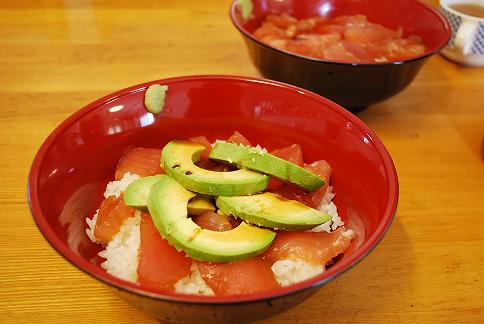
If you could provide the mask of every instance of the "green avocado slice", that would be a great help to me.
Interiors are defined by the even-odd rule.
[[[133,208],[143,211],[147,211],[147,203],[149,194],[152,186],[162,178],[162,174],[158,175],[150,176],[140,178],[129,184],[124,193],[124,200],[126,205]],[[199,215],[209,211],[215,211],[215,207],[208,197],[202,195],[198,195],[189,201],[187,206],[188,214],[193,215]]]
[[[219,209],[226,214],[235,216],[255,225],[277,229],[290,230],[304,230],[313,228],[332,219],[332,217],[320,211],[293,200],[289,200],[272,193],[267,192],[250,196],[220,197],[216,197],[216,204]]]
[[[237,165],[240,168],[245,168],[258,171],[275,177],[283,181],[292,183],[308,191],[312,192],[324,185],[325,181],[313,173],[295,164],[265,152],[260,149],[243,145],[224,142],[217,142],[208,156],[212,159],[218,161]]]
[[[188,202],[187,209],[189,215],[200,215],[206,212],[215,212],[215,207],[211,199],[206,196],[202,195],[196,195],[198,196],[194,197]]]
[[[166,173],[174,178],[184,187],[188,190],[204,194],[230,196],[245,195],[260,192],[266,189],[269,180],[269,176],[250,170],[244,169],[228,172],[220,172],[212,171],[200,168],[193,163],[199,161],[200,153],[204,150],[204,146],[189,141],[181,140],[175,140],[170,142],[163,148],[161,158]]]
[[[177,249],[185,251],[189,257],[197,260],[215,262],[230,262],[245,259],[259,254],[266,250],[275,238],[275,233],[271,230],[259,228],[243,222],[237,227],[229,231],[219,232],[203,229],[191,220],[187,214],[187,203],[195,194],[187,190],[173,178],[165,175],[152,187],[148,200],[148,208],[155,225],[162,236],[166,239]]]
[[[124,200],[126,205],[142,211],[147,211],[147,202],[150,191],[152,186],[161,179],[162,175],[154,175],[140,178],[136,180],[129,184],[125,191],[124,196]]]

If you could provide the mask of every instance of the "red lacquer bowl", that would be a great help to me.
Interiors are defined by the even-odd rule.
[[[417,0],[396,0],[392,1],[372,0],[309,0],[303,1],[281,0],[250,0],[254,7],[249,18],[244,20],[238,1],[234,0],[230,12],[232,22],[242,35],[254,64],[265,77],[303,87],[333,100],[349,110],[358,111],[372,104],[391,97],[407,87],[415,77],[429,57],[438,52],[448,43],[451,33],[450,26],[443,16],[435,9]],[[321,16],[332,18],[343,15],[365,15],[370,22],[374,22],[395,30],[401,27],[404,32],[403,36],[417,35],[421,37],[426,50],[422,55],[405,60],[385,63],[366,64],[338,62],[307,57],[273,47],[256,39],[252,34],[261,24],[267,15],[287,13],[299,19]]]
[[[193,76],[167,79],[134,86],[109,95],[86,106],[61,123],[49,136],[39,150],[33,162],[29,177],[28,194],[32,214],[40,230],[52,246],[70,262],[88,274],[112,287],[123,297],[149,313],[163,320],[183,322],[234,322],[269,316],[295,305],[311,295],[320,287],[360,261],[377,245],[390,225],[397,206],[398,184],[396,172],[390,156],[377,136],[355,116],[333,102],[300,88],[272,81],[241,77],[219,76]],[[90,242],[85,233],[85,218],[90,217],[99,206],[106,183],[113,179],[117,162],[124,151],[131,146],[163,147],[169,140],[205,134],[210,140],[227,137],[235,130],[242,132],[253,143],[272,149],[295,143],[301,144],[306,162],[325,158],[334,168],[332,182],[336,196],[335,201],[345,220],[360,236],[352,248],[338,263],[319,276],[286,288],[254,294],[229,297],[200,297],[153,290],[123,281],[109,275],[99,266],[98,246]],[[157,117],[147,112],[143,104],[144,90],[153,82],[168,85],[169,89],[164,111]]]

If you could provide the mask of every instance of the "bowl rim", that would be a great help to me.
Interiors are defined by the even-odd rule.
[[[44,237],[55,250],[69,262],[90,276],[116,289],[144,297],[156,300],[196,305],[214,304],[218,305],[251,303],[278,299],[310,289],[319,287],[334,279],[354,266],[367,256],[375,248],[385,235],[394,219],[397,207],[399,193],[398,178],[395,166],[388,151],[375,133],[357,117],[339,105],[310,91],[280,82],[261,78],[226,75],[194,75],[165,78],[142,83],[119,90],[93,101],[75,112],[59,124],[47,137],[41,145],[33,160],[28,177],[27,190],[27,197],[31,213],[38,228]],[[228,82],[239,82],[261,84],[280,88],[284,91],[297,92],[324,105],[350,122],[369,138],[382,161],[388,179],[387,188],[389,200],[383,214],[382,220],[375,230],[359,248],[360,252],[342,262],[337,263],[332,267],[317,276],[290,286],[262,292],[243,295],[223,296],[211,296],[185,295],[173,292],[163,292],[145,287],[141,287],[110,275],[102,269],[74,252],[58,238],[56,234],[50,227],[43,213],[38,199],[37,186],[39,172],[45,155],[58,136],[80,118],[103,105],[125,96],[142,91],[152,84],[157,83],[169,84],[196,80],[211,81],[221,80]]]
[[[429,11],[440,20],[443,25],[446,34],[445,41],[439,46],[432,50],[427,49],[422,55],[414,56],[404,60],[398,60],[385,62],[365,63],[357,63],[341,61],[325,60],[299,54],[275,47],[259,40],[244,28],[235,17],[238,0],[232,0],[232,3],[229,9],[229,15],[232,23],[243,36],[263,47],[296,58],[308,61],[354,67],[365,66],[365,67],[372,66],[382,66],[401,65],[403,64],[421,60],[429,57],[441,51],[449,42],[452,34],[450,24],[437,9],[429,5],[418,0],[407,0],[405,1],[413,2],[423,7],[424,9]]]

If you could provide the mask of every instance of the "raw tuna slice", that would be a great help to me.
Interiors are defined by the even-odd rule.
[[[205,136],[199,136],[195,137],[189,138],[191,139],[189,140],[197,144],[199,144],[205,146],[205,150],[201,153],[200,158],[202,160],[207,160],[209,155],[212,148],[211,144]]]
[[[288,259],[302,259],[309,263],[325,265],[329,261],[343,252],[350,246],[351,242],[355,235],[353,231],[346,231],[343,226],[331,233],[321,232],[317,233],[313,232],[278,232],[274,241],[267,251],[262,256],[263,259],[271,264],[279,260]]]
[[[240,144],[248,146],[252,146],[251,145],[250,141],[237,131],[235,131],[227,140],[227,142],[236,144]]]
[[[259,257],[255,257],[241,261],[229,263],[213,263],[201,262],[197,264],[202,277],[208,285],[212,288],[216,295],[232,295],[247,294],[256,292],[265,291],[279,287],[275,279],[269,264],[265,262]]]
[[[206,212],[200,215],[194,216],[193,215],[192,219],[196,224],[205,229],[216,231],[225,231],[233,229],[229,216],[216,213],[212,212]]]
[[[99,242],[106,244],[118,233],[124,221],[130,217],[134,216],[135,211],[136,210],[125,205],[123,195],[118,198],[111,196],[105,199],[100,206],[94,231],[94,235]]]
[[[143,286],[159,289],[168,290],[174,290],[174,286],[177,281],[187,276],[191,273],[191,259],[187,258],[185,253],[178,251],[172,246],[160,235],[153,222],[150,215],[146,213],[142,213],[140,227],[140,237],[141,241],[139,255],[139,263],[137,271],[138,275],[138,282]]]
[[[135,147],[130,149],[124,153],[120,160],[116,169],[115,176],[115,180],[120,180],[125,173],[129,172],[132,174],[136,174],[141,177],[154,175],[164,173],[160,165],[161,149],[139,147]]]

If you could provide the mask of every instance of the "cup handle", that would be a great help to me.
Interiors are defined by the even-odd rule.
[[[477,30],[478,26],[478,22],[467,20],[463,21],[458,30],[455,39],[454,44],[458,51],[463,53],[465,55],[469,54],[471,49],[474,38],[474,35]]]

